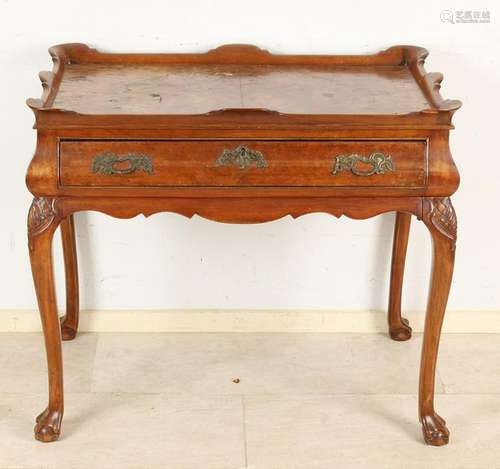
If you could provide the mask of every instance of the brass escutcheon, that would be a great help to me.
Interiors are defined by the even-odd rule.
[[[387,155],[381,152],[375,152],[368,156],[364,156],[357,154],[339,155],[335,157],[332,173],[335,175],[345,170],[349,171],[358,176],[371,176],[377,174],[384,174],[388,171],[395,171],[395,166],[390,155]],[[363,169],[357,166],[358,163],[370,165],[371,167],[367,169]]]
[[[234,165],[241,169],[245,169],[253,165],[259,168],[264,168],[269,166],[262,152],[250,149],[244,145],[238,145],[234,150],[224,149],[215,162],[215,166],[219,166]]]
[[[108,175],[117,174],[119,175],[132,173],[138,170],[142,170],[148,173],[153,173],[153,165],[151,157],[144,154],[130,153],[120,156],[111,152],[107,152],[95,156],[92,162],[92,172]],[[124,167],[115,167],[122,163],[128,163],[128,166]]]

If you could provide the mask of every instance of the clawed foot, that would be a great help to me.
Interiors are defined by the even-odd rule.
[[[76,328],[68,324],[68,322],[66,316],[62,316],[60,320],[61,328],[61,336],[63,341],[67,341],[72,340],[75,338],[77,332]]]
[[[446,422],[439,415],[435,414],[422,417],[422,427],[424,439],[427,444],[435,446],[442,446],[448,444],[449,440],[449,431],[446,426]]]
[[[410,339],[412,334],[412,330],[407,319],[401,317],[401,322],[397,325],[390,328],[389,333],[391,338],[396,341],[405,341]]]
[[[62,412],[58,411],[50,411],[48,408],[36,418],[36,424],[34,429],[35,437],[38,440],[42,442],[51,442],[55,441],[59,438],[62,418]]]

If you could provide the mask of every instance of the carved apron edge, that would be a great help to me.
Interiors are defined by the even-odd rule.
[[[427,217],[431,224],[441,233],[456,242],[457,237],[457,220],[455,211],[449,197],[445,197],[441,198],[432,198],[426,199],[428,205],[427,212],[428,212]]]
[[[35,197],[32,202],[28,215],[28,235],[31,237],[38,235],[45,231],[55,219],[58,212],[56,203],[57,199],[53,198]]]

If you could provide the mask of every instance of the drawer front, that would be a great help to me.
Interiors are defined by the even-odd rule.
[[[326,187],[338,186],[379,187],[423,187],[426,183],[426,140],[308,141],[291,141],[195,140],[185,141],[77,140],[60,141],[59,156],[60,185],[65,186],[106,187],[176,187],[189,186],[212,187],[293,186]]]

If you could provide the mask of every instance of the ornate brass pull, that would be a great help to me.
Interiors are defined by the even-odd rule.
[[[95,173],[99,173],[107,175],[118,174],[129,174],[141,169],[147,173],[153,173],[153,165],[151,157],[145,154],[129,153],[122,156],[119,156],[111,152],[107,152],[95,156],[92,162],[92,171]],[[116,167],[122,163],[127,163],[127,167]]]
[[[241,169],[245,169],[253,165],[259,168],[264,168],[268,166],[268,164],[262,152],[250,149],[244,145],[238,145],[234,150],[224,149],[215,162],[215,166],[219,166],[234,165]]]
[[[371,176],[375,174],[384,174],[388,171],[395,171],[395,166],[390,155],[379,152],[375,152],[368,156],[363,156],[358,154],[340,155],[335,157],[334,166],[332,172],[334,175],[339,173],[344,170],[350,171],[357,176]],[[357,167],[358,163],[369,165],[372,167],[364,169]]]

